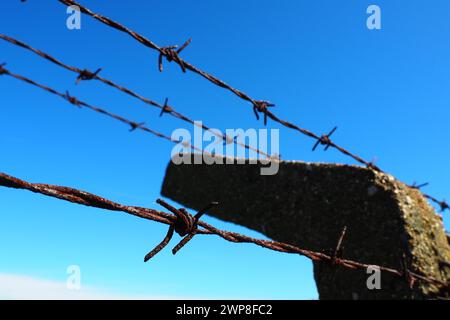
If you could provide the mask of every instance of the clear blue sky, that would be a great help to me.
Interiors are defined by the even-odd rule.
[[[161,45],[180,44],[192,36],[193,42],[183,53],[184,58],[255,97],[275,102],[277,115],[320,133],[339,125],[335,140],[369,160],[376,157],[378,165],[405,182],[431,182],[426,192],[450,200],[449,180],[450,58],[450,3],[446,0],[435,0],[432,5],[417,1],[286,1],[250,0],[206,1],[114,1],[92,0],[84,4],[139,31]],[[142,262],[144,255],[166,235],[164,226],[125,215],[70,204],[21,191],[0,189],[0,274],[25,276],[65,282],[67,265],[81,266],[82,284],[123,296],[154,296],[216,298],[317,298],[311,262],[301,257],[270,252],[251,245],[233,245],[215,238],[197,237],[174,258],[168,249],[146,264]],[[155,207],[172,144],[140,132],[129,133],[126,126],[85,110],[78,110],[60,99],[4,76],[1,80],[0,170],[28,180],[77,187],[128,204]],[[54,55],[67,63],[91,69],[104,68],[103,75],[160,102],[166,97],[183,113],[218,128],[259,128],[250,106],[223,90],[192,74],[182,74],[175,64],[165,64],[165,73],[157,72],[157,54],[120,33],[83,15],[81,31],[69,31],[66,27],[65,7],[55,1],[29,1],[24,4],[18,1],[3,1],[0,13],[0,32],[18,38]],[[158,111],[99,83],[87,82],[74,86],[74,75],[10,44],[0,42],[0,61],[8,62],[8,68],[120,114],[145,122],[150,127],[170,134],[175,128],[188,127],[185,123],[169,117],[158,118]],[[311,153],[312,141],[287,129],[281,129],[281,153],[284,159],[353,163],[334,151]],[[382,31],[371,31],[366,28],[366,9],[373,2],[382,9]],[[207,217],[217,227],[262,237],[254,232]],[[448,211],[444,216],[447,228],[450,224]]]

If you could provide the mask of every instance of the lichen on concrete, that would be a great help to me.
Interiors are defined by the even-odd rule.
[[[186,207],[198,210],[211,201],[220,201],[220,206],[208,213],[215,217],[259,231],[273,239],[316,251],[329,250],[335,247],[342,229],[346,225],[348,230],[344,243],[344,258],[393,268],[400,269],[403,253],[407,257],[408,268],[423,275],[446,281],[450,280],[450,249],[441,218],[429,204],[419,191],[408,187],[391,176],[359,166],[281,161],[277,176],[260,176],[260,164],[210,165],[203,164],[189,165],[176,165],[169,163],[162,189],[162,195],[172,199]],[[366,283],[368,274],[361,270],[350,270],[319,262],[314,264],[314,276],[321,299],[424,299],[450,295],[436,286],[422,283],[410,289],[405,280],[388,274],[381,274],[381,290],[368,290]]]

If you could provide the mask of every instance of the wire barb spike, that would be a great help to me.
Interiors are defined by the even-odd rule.
[[[133,122],[131,122],[129,123],[131,128],[130,128],[129,132],[132,132],[138,129],[143,127],[146,124],[143,122],[139,123]]]
[[[327,151],[332,144],[332,142],[330,138],[334,133],[337,129],[338,127],[336,126],[327,134],[322,135],[317,141],[313,147],[312,151],[315,151],[319,145],[325,145],[324,151]]]
[[[341,259],[343,255],[343,246],[342,246],[344,238],[345,238],[347,230],[347,226],[344,226],[344,227],[338,240],[337,245],[334,251],[331,256],[331,260],[330,261],[333,266],[337,265],[339,259]]]
[[[411,188],[419,190],[429,185],[428,181],[427,183],[417,184],[416,182],[412,182],[414,183],[410,186]]]
[[[174,255],[190,241],[198,233],[198,224],[202,215],[214,207],[218,205],[218,202],[212,202],[202,209],[200,210],[193,216],[187,212],[187,210],[183,208],[177,209],[161,199],[157,199],[156,203],[162,206],[169,211],[174,214],[173,219],[166,236],[161,243],[145,256],[144,261],[146,262],[156,255],[159,252],[168,245],[173,236],[174,232],[180,235],[183,239],[171,250]]]
[[[444,200],[439,203],[439,204],[441,212],[445,212],[443,211],[450,209],[450,207],[446,201]]]
[[[403,252],[400,262],[401,269],[400,270],[402,274],[410,289],[413,290],[416,280],[413,276],[411,271],[409,270],[407,260],[405,252],[404,254]]]
[[[179,56],[180,53],[191,43],[192,39],[188,39],[179,49],[177,45],[168,46],[160,48],[160,52],[158,60],[159,66],[159,71],[163,73],[163,58],[164,56],[169,63],[173,61],[175,61],[181,68],[183,73],[186,73],[186,67],[184,62]]]
[[[67,101],[73,105],[74,105],[80,108],[82,107],[81,104],[76,97],[70,95],[69,91],[66,91],[64,97]]]
[[[264,125],[267,125],[267,120],[269,111],[268,108],[271,107],[275,107],[275,104],[271,103],[267,101],[262,100],[258,100],[253,102],[253,110],[255,115],[258,121],[260,118],[259,113],[263,113],[264,115]]]
[[[164,104],[161,109],[161,111],[159,116],[162,117],[164,113],[169,113],[169,114],[173,112],[172,106],[171,108],[168,104],[168,100],[169,102],[168,98],[166,98]]]
[[[92,80],[95,79],[102,70],[102,68],[98,68],[95,72],[92,72],[86,69],[80,71],[78,76],[76,80],[76,84],[78,84],[82,81]]]

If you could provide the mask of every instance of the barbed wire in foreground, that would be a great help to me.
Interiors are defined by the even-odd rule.
[[[450,290],[450,282],[424,276],[411,271],[407,267],[406,257],[403,255],[400,259],[401,270],[375,265],[367,264],[343,258],[341,248],[348,228],[344,227],[335,249],[328,250],[331,254],[303,249],[286,243],[253,238],[238,233],[220,230],[205,222],[200,220],[201,216],[219,203],[211,203],[194,216],[187,212],[184,208],[177,209],[159,198],[157,202],[171,213],[140,207],[124,205],[84,191],[72,188],[47,184],[31,183],[0,172],[0,186],[9,188],[26,190],[73,203],[107,210],[124,212],[141,218],[168,225],[169,229],[165,239],[145,256],[144,261],[148,261],[164,248],[170,241],[175,231],[183,238],[172,250],[174,255],[185,245],[197,235],[216,235],[227,241],[234,243],[251,243],[270,250],[292,254],[298,254],[306,257],[313,261],[328,263],[332,266],[341,266],[352,270],[374,267],[381,271],[403,279],[407,282],[411,289],[419,282],[423,282],[439,286],[443,289]]]
[[[73,66],[67,64],[47,53],[37,49],[24,42],[3,34],[0,34],[0,39],[30,51],[43,58],[65,69],[77,74],[76,82],[77,84],[82,81],[97,80],[124,93],[129,95],[153,107],[160,109],[160,117],[166,114],[191,124],[211,133],[223,140],[225,144],[233,143],[244,148],[255,152],[268,158],[272,157],[266,152],[242,142],[236,140],[236,137],[230,137],[216,130],[213,130],[208,126],[202,123],[201,124],[174,109],[174,107],[168,104],[168,99],[166,98],[163,104],[147,98],[126,87],[125,87],[114,82],[99,75],[103,68],[100,68],[95,71],[91,71]]]
[[[183,72],[190,71],[201,76],[217,86],[225,89],[233,93],[241,99],[251,103],[254,112],[258,121],[260,117],[259,114],[263,114],[264,122],[266,125],[268,118],[290,129],[297,131],[302,134],[315,140],[314,151],[319,144],[325,146],[325,150],[333,148],[368,168],[380,172],[384,172],[372,161],[368,161],[356,154],[342,147],[331,140],[331,135],[337,128],[333,129],[331,133],[319,135],[307,129],[280,118],[268,109],[276,105],[266,100],[258,100],[251,97],[242,91],[233,87],[215,76],[202,70],[182,59],[179,55],[190,43],[189,39],[179,48],[175,46],[160,47],[156,43],[125,26],[107,17],[92,11],[73,0],[57,0],[61,3],[67,6],[77,6],[81,12],[90,16],[108,26],[127,34],[145,46],[159,52],[158,60],[159,70],[162,71],[162,58],[165,57],[168,62],[174,62],[180,66]],[[442,211],[450,209],[450,207],[446,201],[439,201],[434,197],[424,194],[429,200],[440,206]]]

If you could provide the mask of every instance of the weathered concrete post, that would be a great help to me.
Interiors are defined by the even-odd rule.
[[[348,227],[344,245],[344,258],[401,269],[401,257],[405,252],[410,270],[441,280],[450,280],[450,249],[441,218],[427,202],[418,190],[412,189],[390,176],[357,166],[295,162],[280,162],[279,174],[271,176],[260,176],[260,164],[209,165],[204,164],[180,165],[169,163],[161,194],[187,207],[198,210],[211,201],[220,201],[220,206],[210,212],[213,216],[242,225],[261,232],[273,239],[317,251],[335,248],[337,240],[344,226]],[[434,285],[420,284],[411,290],[405,280],[381,273],[381,290],[369,290],[366,283],[369,276],[366,272],[349,270],[323,263],[314,263],[314,275],[321,299],[422,299],[450,295]]]

